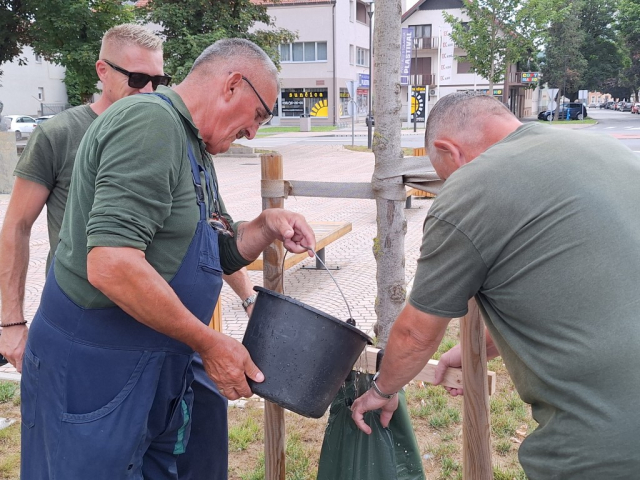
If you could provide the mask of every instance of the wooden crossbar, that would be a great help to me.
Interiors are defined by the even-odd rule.
[[[376,370],[376,362],[378,353],[380,349],[371,346],[367,346],[359,358],[355,366],[359,369],[373,374]],[[463,385],[462,369],[456,368],[449,368],[445,374],[442,386],[457,388],[461,388]],[[436,368],[439,362],[435,360],[430,360],[427,364],[414,378],[414,380],[423,381],[432,384],[434,381]],[[489,391],[489,395],[494,395],[496,388],[496,374],[492,371],[487,371],[487,379]]]
[[[327,221],[323,222],[308,222],[313,229],[316,239],[316,255],[324,262],[324,251],[325,247],[348,233],[352,230],[352,222],[333,222]],[[287,254],[284,264],[285,271],[308,257],[308,253],[302,253],[298,254]],[[262,255],[247,267],[248,270],[263,270],[263,260]],[[325,268],[321,266],[316,265],[317,268]]]

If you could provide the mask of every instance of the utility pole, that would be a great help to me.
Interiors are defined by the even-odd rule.
[[[369,80],[368,103],[368,114],[367,118],[368,134],[368,148],[372,150],[372,129],[373,125],[372,110],[372,92],[373,88],[372,75],[372,28],[373,6],[373,1],[367,3],[368,8],[367,11],[369,18]]]

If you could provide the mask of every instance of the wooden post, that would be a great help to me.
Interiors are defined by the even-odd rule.
[[[463,403],[463,480],[493,480],[493,474],[491,460],[490,425],[489,412],[489,398],[487,378],[487,361],[484,325],[476,301],[472,298],[468,305],[468,313],[461,321],[460,330],[462,354],[462,370],[464,390]]]
[[[285,480],[285,421],[283,408],[265,400],[265,480]],[[283,279],[282,262],[284,255],[283,244],[279,241],[274,241],[263,253],[263,274],[264,288],[283,293],[282,283]],[[283,180],[283,164],[281,154],[261,154],[261,175],[263,180]],[[262,198],[262,210],[269,208],[284,208],[284,197],[278,198]]]
[[[221,301],[222,297],[220,296],[214,310],[209,326],[213,329],[217,331],[222,333],[223,329],[222,322],[222,310]]]

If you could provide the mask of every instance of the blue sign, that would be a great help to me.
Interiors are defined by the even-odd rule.
[[[369,74],[357,74],[359,75],[358,86],[361,88],[369,88],[370,84],[370,81]]]
[[[409,28],[402,28],[401,47],[401,57],[400,80],[400,85],[410,85],[411,64],[411,60],[413,41],[413,30]]]

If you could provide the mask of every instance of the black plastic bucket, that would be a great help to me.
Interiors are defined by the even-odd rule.
[[[296,413],[307,417],[318,418],[324,414],[351,370],[367,343],[372,344],[371,338],[356,328],[338,319],[289,297],[261,287],[253,287],[259,293],[242,342],[255,363],[265,375],[265,382],[259,383],[248,380],[250,387],[255,394]]]

